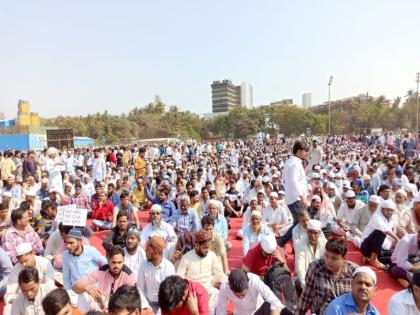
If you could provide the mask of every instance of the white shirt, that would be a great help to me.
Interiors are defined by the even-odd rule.
[[[321,231],[318,239],[316,251],[314,254],[313,247],[309,243],[307,236],[305,236],[299,241],[294,245],[295,253],[295,272],[303,287],[305,284],[305,280],[306,272],[308,269],[310,263],[316,260],[320,259],[324,257],[325,250],[325,246],[327,241],[325,237]]]
[[[388,232],[392,232],[395,226],[395,222],[392,217],[388,222],[388,220],[382,213],[379,209],[371,218],[362,235],[361,240],[364,241],[370,234],[376,230],[379,230],[384,233]]]
[[[285,198],[286,200],[286,204],[289,205],[299,200],[302,195],[306,199],[307,191],[307,184],[306,175],[302,164],[302,160],[295,156],[292,156],[286,161],[285,166],[283,178],[284,178],[284,189],[286,194]]]
[[[124,248],[125,255],[124,256],[124,263],[133,273],[133,278],[136,279],[138,278],[138,273],[140,266],[146,259],[145,251],[142,247],[138,246],[137,250],[133,255],[129,254],[126,248]]]
[[[359,210],[365,206],[365,205],[362,201],[358,200],[355,200],[355,204],[354,208],[349,208],[346,202],[343,202],[343,203],[340,207],[337,214],[337,219],[338,219],[345,223],[350,224],[353,222],[353,216],[354,218],[356,212],[361,211]]]
[[[146,244],[151,236],[155,235],[159,236],[163,238],[166,244],[177,241],[177,237],[173,227],[169,224],[163,221],[162,220],[159,228],[153,227],[151,223],[150,223],[146,226],[142,232],[141,237],[141,242],[144,246]]]
[[[155,266],[150,262],[146,260],[140,265],[137,281],[137,287],[145,296],[150,303],[154,302],[158,302],[158,293],[160,284],[163,280],[172,275],[175,275],[175,269],[172,263],[163,257],[161,263],[157,266]]]
[[[249,281],[248,284],[248,289],[245,296],[241,299],[236,296],[235,295],[230,288],[227,280],[221,285],[219,293],[218,302],[216,309],[216,315],[223,315],[227,314],[227,305],[230,300],[234,305],[235,314],[247,315],[248,314],[254,314],[261,306],[265,302],[270,303],[270,310],[281,310],[285,307],[274,294],[267,285],[265,285],[257,275],[251,273],[247,273]]]
[[[389,302],[388,307],[388,315],[419,315],[420,311],[418,310],[412,294],[407,289],[394,294]]]
[[[49,260],[46,258],[39,256],[35,256],[35,267],[38,271],[40,283],[44,283],[45,284],[49,283],[53,285],[54,283],[54,270]],[[18,281],[18,276],[20,272],[24,267],[18,262],[13,268],[8,278],[7,285],[7,289],[6,293],[4,297],[5,302],[8,303],[12,300],[15,299],[20,292]]]
[[[97,157],[99,158],[93,158],[92,163],[92,178],[98,182],[100,182],[104,180],[106,175],[106,165],[104,159],[101,157]]]
[[[415,234],[409,234],[404,236],[397,244],[392,254],[391,259],[394,264],[403,269],[408,271],[413,265],[408,261],[409,256],[413,255],[420,256],[420,251],[417,240],[417,233]]]

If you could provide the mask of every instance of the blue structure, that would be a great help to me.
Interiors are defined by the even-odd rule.
[[[47,147],[46,137],[42,135],[30,134],[4,134],[0,136],[0,150],[4,151],[5,150],[12,149],[16,150],[25,151],[36,149],[41,149]]]
[[[7,127],[14,126],[16,125],[16,121],[14,120],[4,120],[0,121],[0,127]]]
[[[95,140],[91,138],[87,137],[74,137],[74,147],[84,147],[88,146],[93,145],[95,144]]]

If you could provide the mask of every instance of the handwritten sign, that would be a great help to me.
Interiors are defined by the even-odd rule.
[[[73,205],[59,207],[57,207],[57,221],[63,223],[63,225],[68,226],[84,226],[86,225],[87,215],[88,210],[86,209],[80,209],[75,207],[77,206]]]

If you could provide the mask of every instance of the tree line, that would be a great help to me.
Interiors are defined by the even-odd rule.
[[[84,116],[59,116],[55,118],[43,119],[42,124],[49,126],[56,126],[60,128],[72,128],[75,136],[85,136],[95,139],[100,143],[127,143],[140,139],[171,137],[173,138],[202,140],[209,139],[224,139],[243,138],[254,135],[259,132],[278,133],[288,135],[299,135],[306,132],[309,128],[313,134],[326,134],[328,130],[328,113],[315,114],[311,111],[294,105],[263,106],[251,109],[237,108],[224,115],[218,116],[207,120],[200,116],[189,111],[180,111],[174,106],[167,112],[163,103],[151,103],[142,107],[136,107],[127,114],[117,115],[112,115],[107,112]],[[364,99],[354,97],[345,108],[331,110],[331,132],[337,134],[358,133],[367,131],[371,128],[381,128],[385,130],[394,130],[402,128],[415,129],[417,109],[416,95],[413,91],[409,91],[405,102],[401,105],[401,97],[389,102],[384,96]]]

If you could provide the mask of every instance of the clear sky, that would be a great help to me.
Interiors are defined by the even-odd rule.
[[[389,99],[405,95],[410,88],[415,89],[415,77],[420,68],[420,0],[354,0],[350,1],[332,0],[259,0],[222,0],[210,1],[188,0],[120,0],[76,0],[68,1],[0,0],[0,108],[10,119],[16,115],[17,101],[23,99],[30,101],[32,109],[44,117],[63,115],[83,115],[107,110],[111,113],[119,114],[153,101],[155,94],[159,94],[165,103],[200,113],[211,112],[211,84],[213,80],[231,79],[234,83],[249,82],[254,86],[254,105],[266,104],[285,98],[293,98],[298,105],[304,92],[311,92],[313,104],[321,103],[328,98],[328,77],[334,75],[331,97],[335,99],[368,92],[373,95],[385,94]]]

